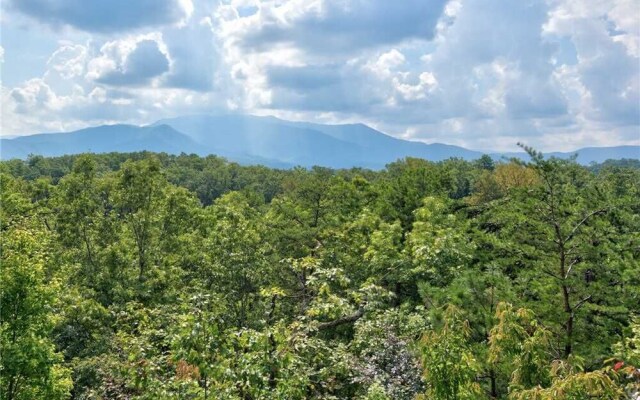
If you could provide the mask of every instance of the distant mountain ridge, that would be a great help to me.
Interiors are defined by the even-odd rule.
[[[585,147],[572,152],[558,152],[544,153],[546,156],[567,159],[577,154],[576,161],[581,164],[586,165],[593,162],[600,163],[610,159],[640,159],[640,146],[635,146],[628,145],[624,146],[604,147]],[[520,158],[524,155],[521,153],[502,153],[501,156],[509,158],[513,157]]]
[[[219,115],[195,115],[164,119],[147,126],[121,125],[106,125],[65,133],[39,134],[0,140],[0,155],[2,159],[25,158],[30,154],[49,156],[87,152],[128,152],[144,150],[177,154],[184,152],[202,155],[214,154],[244,164],[262,164],[274,167],[285,168],[298,165],[307,167],[318,165],[335,168],[360,167],[378,169],[389,163],[405,157],[416,157],[438,162],[453,157],[469,160],[477,159],[485,153],[451,145],[414,142],[392,137],[363,124],[328,125],[315,123],[287,121],[276,118],[234,114]],[[620,146],[603,148],[592,147],[566,153],[555,152],[547,154],[562,158],[578,153],[577,161],[583,164],[625,158],[640,159],[640,146]],[[512,157],[527,158],[525,153],[489,153],[493,158]]]
[[[1,140],[0,153],[3,159],[18,158],[24,158],[30,154],[38,154],[48,156],[54,156],[86,152],[100,153],[114,151],[138,151],[143,150],[173,152],[194,152],[199,145],[186,135],[167,125],[140,127],[132,125],[118,124],[116,125],[106,125],[83,129],[67,133],[44,133]]]

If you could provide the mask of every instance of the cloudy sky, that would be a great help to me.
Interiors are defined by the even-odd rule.
[[[416,140],[456,144],[479,150],[513,150],[519,140],[543,150],[572,150],[580,147],[640,143],[640,6],[637,0],[237,0],[2,0],[0,64],[2,69],[2,136],[47,131],[65,131],[96,124],[122,122],[141,124],[176,115],[230,111],[328,123],[363,122],[395,136]]]

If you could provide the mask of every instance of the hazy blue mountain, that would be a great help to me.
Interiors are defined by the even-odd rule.
[[[567,159],[577,155],[576,161],[581,164],[586,165],[593,163],[601,163],[607,160],[634,159],[640,159],[640,146],[616,146],[612,147],[589,147],[583,148],[570,152],[559,152],[543,153],[549,157],[555,157],[563,159]],[[495,158],[511,158],[513,157],[527,160],[529,158],[525,153],[505,153],[491,154]]]
[[[18,158],[24,158],[31,154],[50,156],[87,152],[99,153],[116,151],[121,152],[128,152],[146,150],[150,151],[178,153],[182,151],[199,153],[199,145],[189,137],[179,132],[167,125],[161,125],[150,127],[141,127],[130,125],[105,125],[66,133],[51,133],[22,136],[11,139],[1,139],[0,150],[3,159]]]
[[[561,152],[550,153],[550,155],[562,158],[568,158],[577,153],[577,162],[587,165],[593,162],[600,163],[610,159],[640,159],[640,146],[616,146],[614,147],[589,147],[580,149],[574,152],[570,152],[560,153]]]
[[[214,115],[185,116],[158,121],[157,124],[166,124],[186,134],[204,146],[218,149],[218,154],[226,157],[230,154],[242,153],[295,165],[309,166],[314,165],[324,165],[334,167],[362,166],[375,168],[380,166],[376,159],[371,158],[361,147],[356,144],[337,139],[316,130],[288,125],[273,118],[238,115]]]
[[[475,159],[480,157],[483,153],[466,149],[458,146],[439,144],[426,144],[421,142],[409,141],[392,137],[363,124],[351,124],[327,125],[302,122],[296,122],[277,120],[282,123],[319,131],[338,139],[356,144],[364,148],[371,157],[384,160],[385,164],[407,156],[423,158],[433,161],[439,161],[454,157],[466,159]]]
[[[66,133],[47,133],[15,137],[10,139],[4,138],[0,140],[0,155],[2,159],[20,158],[24,159],[30,154],[53,156],[91,152],[95,153],[148,151],[157,152],[165,152],[171,154],[192,153],[204,156],[210,154],[223,155],[231,160],[245,164],[261,164],[279,168],[289,168],[295,165],[277,160],[266,159],[258,156],[252,156],[242,152],[230,152],[203,145],[190,137],[165,124],[157,124],[142,127],[133,125],[117,124],[88,128]]]
[[[395,138],[362,124],[329,125],[281,120],[274,117],[263,117],[235,114],[186,116],[161,120],[152,125],[140,127],[131,125],[106,125],[65,133],[40,134],[1,139],[0,144],[1,159],[25,158],[30,154],[52,156],[85,152],[128,152],[145,150],[178,154],[182,152],[202,155],[213,154],[244,164],[262,164],[274,167],[288,168],[297,165],[307,166],[318,165],[336,168],[361,167],[379,169],[389,163],[405,157],[416,157],[437,161],[455,157],[470,160],[480,157],[483,153],[456,146],[440,144],[428,144]],[[566,158],[578,152],[578,162],[585,164],[613,159],[640,159],[640,146],[620,146],[603,148],[585,148],[573,152],[548,154]],[[515,157],[526,158],[525,153],[493,153],[495,159]]]
[[[362,124],[327,125],[299,122],[286,121],[271,117],[232,115],[205,115],[180,117],[158,121],[157,124],[167,124],[188,135],[200,143],[226,151],[241,152],[300,165],[321,165],[333,167],[348,167],[357,166],[373,168],[381,168],[388,163],[407,156],[424,158],[435,162],[453,157],[468,159],[478,158],[482,153],[465,149],[461,147],[441,144],[428,144],[397,139]]]

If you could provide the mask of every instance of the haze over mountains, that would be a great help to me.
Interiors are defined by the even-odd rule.
[[[400,158],[415,157],[438,161],[454,157],[470,160],[478,158],[485,153],[451,145],[439,144],[428,144],[395,138],[362,124],[325,125],[312,123],[287,121],[271,117],[230,114],[226,115],[206,115],[186,116],[161,120],[149,126],[117,125],[106,125],[65,133],[39,134],[0,140],[0,154],[2,159],[25,158],[30,154],[49,156],[87,152],[101,153],[108,152],[128,152],[144,150],[177,154],[182,152],[203,155],[214,154],[244,164],[262,164],[274,167],[309,166],[318,165],[336,168],[361,167],[377,169]],[[583,164],[602,162],[608,159],[640,158],[640,146],[619,146],[603,148],[586,148],[567,153],[554,153],[548,154],[564,158],[578,153],[577,161]],[[521,157],[524,153],[492,153],[492,157]]]

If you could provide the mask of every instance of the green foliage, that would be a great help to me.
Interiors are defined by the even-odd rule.
[[[497,306],[496,315],[497,324],[490,330],[488,359],[489,365],[497,370],[510,371],[510,388],[529,388],[537,385],[546,386],[550,381],[549,372],[547,368],[550,361],[549,351],[551,332],[539,325],[530,309],[522,309],[514,310],[512,305],[507,303],[501,303]]]
[[[206,261],[204,273],[207,277],[204,285],[209,289],[216,289],[222,296],[220,300],[225,302],[227,309],[227,318],[231,319],[237,327],[245,327],[253,324],[263,313],[258,302],[260,288],[266,285],[266,278],[271,275],[266,254],[268,250],[263,237],[265,229],[258,215],[243,195],[237,192],[227,194],[220,198],[206,210],[205,221],[209,228],[204,244]]]
[[[476,399],[482,396],[481,388],[475,381],[475,377],[480,368],[480,364],[475,358],[468,341],[470,332],[468,321],[464,320],[460,310],[453,306],[449,306],[444,312],[443,325],[441,329],[426,333],[421,340],[421,346],[427,392],[423,395],[425,399]]]
[[[39,398],[56,399],[67,399],[72,385],[69,370],[62,365],[62,356],[56,351],[50,336],[55,317],[53,312],[55,290],[59,290],[59,282],[46,280],[45,274],[46,252],[46,235],[31,226],[28,220],[8,227],[2,232],[2,255],[0,277],[0,372],[0,395],[3,399],[22,400]]]
[[[466,239],[467,227],[453,214],[448,212],[446,203],[440,199],[428,197],[424,201],[423,206],[415,211],[415,218],[412,231],[408,236],[407,245],[413,261],[413,278],[428,282],[433,285],[446,286],[450,284],[452,279],[459,275],[471,258],[473,247]]]
[[[551,386],[546,388],[538,386],[531,389],[513,392],[510,396],[510,399],[521,400],[573,400],[593,398],[608,400],[620,399],[624,394],[615,379],[608,370],[599,370],[588,372],[575,372],[571,367],[567,367],[566,363],[559,361],[552,366],[551,371],[553,378]]]
[[[529,148],[532,162],[495,162],[486,156],[475,162],[453,159],[437,163],[410,158],[392,163],[384,171],[246,167],[212,156],[139,153],[67,156],[0,162],[2,259],[0,267],[0,397],[10,399],[415,399],[544,399],[625,398],[638,393],[638,306],[640,302],[640,173],[630,161],[584,168],[569,160],[547,159]]]

